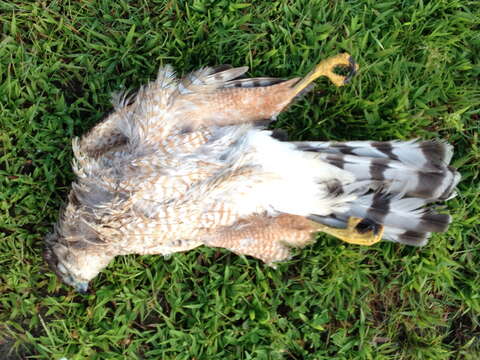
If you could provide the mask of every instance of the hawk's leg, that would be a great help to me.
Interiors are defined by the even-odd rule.
[[[343,229],[331,227],[317,223],[301,216],[284,214],[274,217],[263,215],[256,215],[239,221],[231,226],[218,229],[204,238],[203,243],[208,246],[224,248],[240,255],[249,255],[259,259],[269,264],[288,259],[290,255],[290,247],[303,247],[315,240],[313,235],[318,232],[325,232],[346,242],[354,244],[370,246],[380,241],[383,234],[383,227],[366,221],[362,219],[353,217],[349,219],[347,228]]]
[[[327,225],[318,224],[318,231],[324,232],[340,239],[348,243],[360,245],[370,246],[380,241],[383,235],[384,229],[382,225],[378,225],[374,223],[370,223],[364,219],[352,217],[350,217],[348,221],[347,228],[344,229],[326,226]]]
[[[255,215],[237,222],[231,226],[219,229],[214,233],[209,235],[204,241],[205,245],[224,248],[241,255],[249,255],[262,260],[269,265],[290,258],[290,247],[302,247],[313,241],[313,235],[316,231],[317,224],[303,217],[285,214],[274,217],[264,215]]]

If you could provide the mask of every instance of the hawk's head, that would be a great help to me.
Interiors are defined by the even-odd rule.
[[[46,246],[44,252],[44,258],[49,265],[52,271],[54,271],[61,280],[67,284],[72,286],[81,293],[86,293],[89,280],[84,277],[81,270],[76,263],[74,256],[70,255],[67,247],[59,243],[54,244],[56,241],[55,234],[49,234],[46,238]]]
[[[81,293],[86,293],[89,283],[110,261],[113,258],[105,248],[92,246],[92,234],[90,230],[81,224],[75,224],[75,233],[71,233],[72,225],[67,222],[62,222],[56,225],[54,232],[47,235],[45,239],[45,244],[44,257],[49,266],[59,277],[63,282],[73,287]]]

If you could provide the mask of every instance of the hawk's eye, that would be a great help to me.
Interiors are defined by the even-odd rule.
[[[57,265],[57,269],[61,274],[66,275],[68,274],[68,271],[62,263],[58,263]]]

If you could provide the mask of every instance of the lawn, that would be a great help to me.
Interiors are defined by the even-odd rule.
[[[0,1],[0,359],[281,359],[480,359],[480,203],[479,199],[480,41],[480,2],[460,0],[272,1],[128,1],[124,0],[40,1]],[[316,88],[279,118],[273,127],[286,129],[291,140],[322,140],[444,138],[456,147],[453,164],[463,175],[458,197],[447,203],[454,220],[448,232],[434,236],[426,247],[416,248],[383,242],[369,248],[345,244],[323,234],[314,245],[296,251],[293,259],[273,269],[256,260],[216,249],[202,248],[165,258],[158,256],[128,256],[118,258],[91,283],[91,293],[82,296],[60,282],[42,260],[43,237],[51,230],[73,178],[71,138],[83,134],[111,110],[110,94],[123,89],[134,89],[154,78],[159,65],[172,64],[181,74],[201,66],[225,63],[250,67],[249,75],[289,77],[306,74],[319,60],[343,51],[353,54],[362,68],[350,86],[336,89],[325,80],[318,81]]]

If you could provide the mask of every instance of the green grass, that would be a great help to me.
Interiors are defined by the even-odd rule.
[[[480,41],[480,3],[474,0],[398,1],[373,0],[363,1],[255,1],[255,5],[231,1],[94,1],[0,1],[0,289],[0,358],[8,359],[178,359],[480,359],[480,203],[479,199]],[[159,256],[130,256],[118,258],[92,283],[93,291],[83,297],[59,282],[42,261],[43,236],[50,231],[72,182],[70,139],[85,132],[110,111],[109,94],[122,89],[133,89],[155,77],[157,67],[170,62],[181,74],[201,66],[226,63],[251,66],[250,75],[291,76],[305,74],[317,61],[341,51],[351,52],[363,67],[351,85],[337,90],[322,79],[314,91],[298,102],[272,126],[287,129],[291,139],[376,139],[445,138],[456,146],[454,164],[463,174],[458,197],[447,204],[455,219],[448,233],[434,236],[428,246],[418,249],[384,242],[369,248],[345,245],[332,238],[320,235],[317,244],[298,251],[293,259],[273,269],[256,260],[205,247],[166,259]]]

